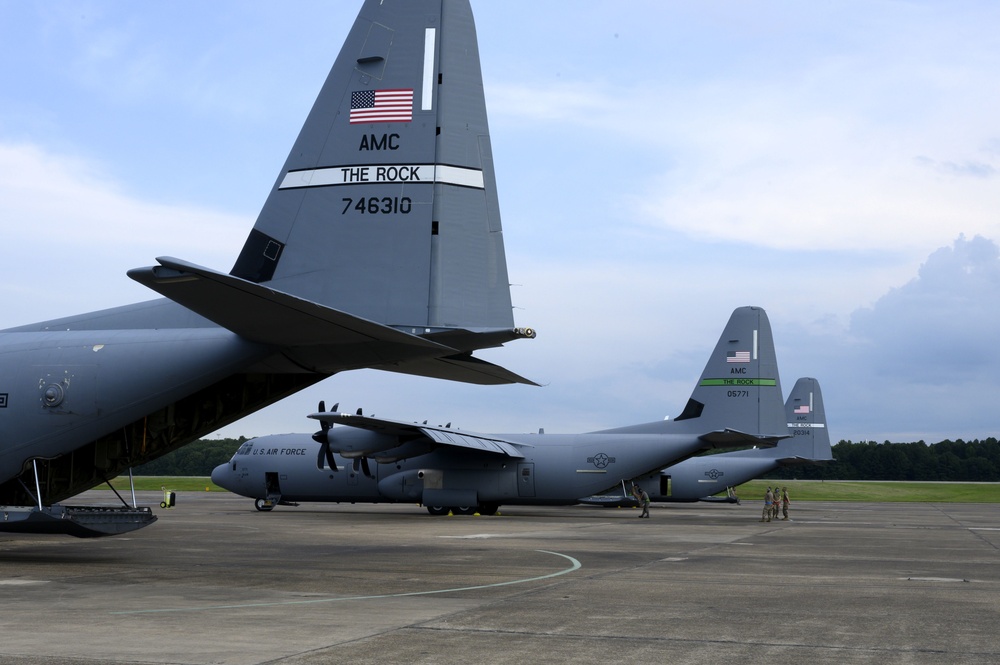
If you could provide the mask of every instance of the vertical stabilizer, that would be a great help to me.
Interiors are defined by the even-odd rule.
[[[474,20],[467,0],[366,0],[232,270],[233,275],[376,322],[415,329],[463,328],[473,330],[510,329],[513,319]]]
[[[757,435],[788,435],[775,351],[770,325],[765,311],[761,307],[740,307],[734,311],[707,364],[699,381],[682,413],[674,420],[679,428],[702,432],[726,429]]]
[[[827,426],[821,390],[818,381],[813,378],[799,378],[793,388],[786,403],[786,415],[788,428],[792,435],[791,439],[780,442],[775,450],[779,457],[792,457],[820,461],[832,461],[832,451],[829,433]]]

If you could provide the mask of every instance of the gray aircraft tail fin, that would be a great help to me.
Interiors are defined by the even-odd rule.
[[[704,432],[728,430],[759,437],[778,438],[787,437],[787,428],[774,346],[768,317],[762,307],[740,307],[734,311],[706,365],[701,377],[681,414],[674,419],[675,427],[690,431]],[[735,445],[747,443],[734,440]]]
[[[706,365],[701,377],[681,414],[672,420],[649,423],[604,431],[610,433],[681,433],[697,435],[707,447],[761,446],[772,447],[779,441],[789,437],[770,326],[765,310],[749,306],[735,309]]]
[[[230,274],[370,321],[424,333],[447,329],[483,331],[513,328],[513,318],[475,26],[468,0],[366,0]]]
[[[783,464],[829,461],[833,460],[831,442],[827,425],[822,395],[818,381],[813,378],[800,378],[793,387],[785,406],[787,425],[792,435],[791,439],[780,443],[775,451]]]

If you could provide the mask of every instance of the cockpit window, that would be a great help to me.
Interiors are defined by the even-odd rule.
[[[239,449],[236,451],[235,455],[249,455],[253,447],[253,441],[247,441],[241,445]]]

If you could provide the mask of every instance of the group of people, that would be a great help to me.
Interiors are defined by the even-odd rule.
[[[779,510],[782,515],[781,520],[788,520],[790,500],[787,487],[777,488],[768,487],[764,499],[765,504],[760,522],[768,522],[779,519]],[[642,511],[638,518],[649,518],[649,511],[650,499],[648,493],[636,484],[631,484],[631,496],[640,504]]]
[[[764,506],[760,522],[769,522],[773,519],[778,520],[779,510],[782,512],[781,520],[789,520],[788,513],[790,501],[786,486],[780,489],[768,487],[765,495]]]

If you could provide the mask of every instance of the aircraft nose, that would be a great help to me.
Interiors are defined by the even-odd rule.
[[[222,464],[214,468],[211,474],[211,479],[214,484],[227,490],[232,491],[231,482],[232,475],[230,471],[230,467],[229,462],[225,464]]]

